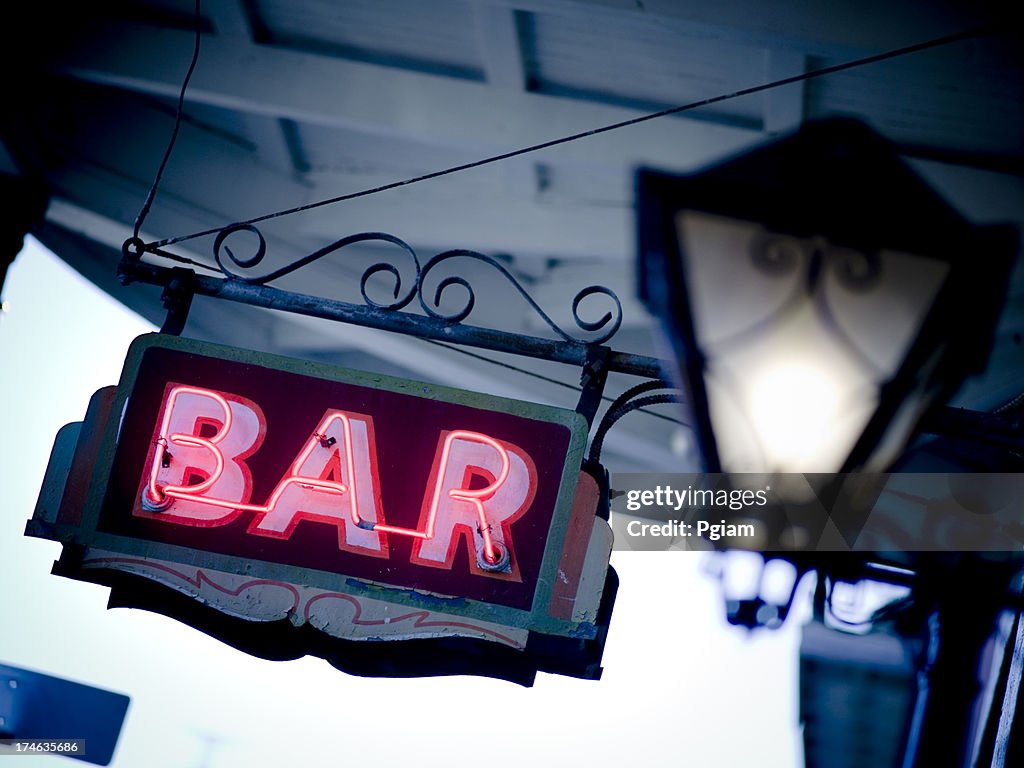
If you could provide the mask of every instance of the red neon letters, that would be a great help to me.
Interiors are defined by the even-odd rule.
[[[423,532],[413,544],[412,563],[451,568],[460,535],[467,537],[471,551],[479,553],[476,562],[471,562],[471,571],[483,573],[514,563],[509,526],[530,506],[536,486],[535,468],[529,457],[516,446],[501,443],[485,435],[466,431],[442,433],[428,486],[433,491],[424,499],[419,528]],[[473,475],[482,476],[487,482],[485,487],[469,491]]]
[[[471,572],[506,579],[519,579],[510,527],[530,506],[538,483],[532,459],[519,447],[470,430],[442,431],[423,501],[417,529],[387,525],[381,505],[373,422],[371,416],[328,408],[263,505],[251,502],[253,483],[246,459],[259,449],[267,433],[267,422],[259,405],[233,394],[169,383],[157,422],[135,515],[182,525],[211,527],[225,525],[246,511],[254,513],[246,532],[253,535],[287,539],[303,519],[336,525],[339,549],[379,557],[389,557],[387,534],[413,537],[412,563],[450,569],[461,539],[469,545]]]
[[[256,404],[234,397],[230,400],[220,393],[188,386],[174,386],[167,394],[150,457],[148,481],[143,497],[143,508],[149,510],[166,510],[165,519],[171,522],[200,526],[216,526],[228,523],[240,513],[252,492],[252,479],[244,460],[258,449],[266,433],[265,418]],[[187,482],[194,477],[206,478],[197,483]],[[203,437],[209,426],[214,433]],[[203,504],[190,501],[203,498]],[[171,510],[173,500],[180,500]]]

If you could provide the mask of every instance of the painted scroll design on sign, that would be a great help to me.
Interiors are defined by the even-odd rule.
[[[526,648],[528,630],[427,609],[415,609],[368,597],[297,585],[273,579],[254,578],[186,564],[124,556],[114,552],[92,550],[82,564],[86,569],[109,569],[146,577],[194,598],[220,612],[250,621],[266,622],[287,619],[296,627],[307,623],[330,636],[351,640],[440,638],[449,636],[472,637],[499,643],[517,649]]]

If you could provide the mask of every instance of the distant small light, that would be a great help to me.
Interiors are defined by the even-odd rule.
[[[9,312],[11,308],[10,301],[2,301],[0,304],[0,312],[5,313]]]
[[[739,550],[730,550],[723,554],[723,568],[722,585],[727,600],[749,600],[758,596],[764,561],[763,557],[758,553]]]
[[[674,456],[692,461],[696,461],[697,446],[689,429],[677,428],[671,434],[669,444],[672,452]]]

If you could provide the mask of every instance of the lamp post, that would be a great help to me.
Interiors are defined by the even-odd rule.
[[[865,125],[847,118],[810,122],[794,133],[698,173],[680,177],[644,170],[637,177],[639,295],[659,321],[668,344],[670,372],[686,390],[705,472],[820,473],[885,470],[898,458],[928,407],[945,402],[968,375],[984,368],[1017,248],[1016,231],[1007,226],[978,227],[965,220],[907,166],[888,142]],[[917,703],[908,736],[904,766],[967,765],[975,745],[979,661],[1015,572],[1014,561],[995,565],[969,555],[944,559],[923,553],[902,554],[916,573],[914,594],[929,613],[928,654],[921,664]],[[870,573],[872,553],[850,556],[850,562],[804,551],[786,556],[804,570],[817,569],[821,588],[831,568]]]

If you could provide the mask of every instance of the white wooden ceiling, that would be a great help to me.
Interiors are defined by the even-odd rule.
[[[203,0],[202,50],[186,101],[186,118],[143,235],[148,240],[179,236],[456,165],[663,109],[961,31],[992,19],[980,3],[864,2],[541,0]],[[554,318],[567,325],[572,294],[592,282],[608,285],[624,300],[625,327],[611,344],[619,349],[651,354],[650,320],[634,298],[632,173],[641,164],[674,171],[689,171],[818,117],[839,112],[860,116],[898,143],[908,158],[966,214],[979,222],[1024,219],[1024,46],[1018,32],[972,39],[581,140],[492,165],[266,223],[269,269],[357,231],[380,230],[404,238],[425,258],[448,248],[473,248],[501,258]],[[157,290],[116,284],[118,252],[144,199],[173,126],[175,101],[192,52],[193,3],[188,0],[141,1],[24,10],[25,53],[5,65],[7,101],[0,123],[0,170],[44,180],[53,195],[40,237],[90,279],[152,319],[160,317]],[[574,406],[573,393],[413,339],[197,299],[186,334],[288,354],[316,357],[514,397]],[[624,420],[607,446],[609,465],[621,469],[679,468],[686,432],[639,413]],[[1024,282],[1017,280],[1002,325],[995,361],[988,377],[964,396],[969,405],[991,407],[1023,390]],[[367,247],[339,253],[282,282],[285,287],[356,301],[362,267],[389,251]],[[478,308],[469,322],[539,335],[543,330],[525,305],[497,280],[478,275]],[[179,251],[211,264],[211,237],[187,242]],[[574,384],[577,373],[550,364],[513,361]],[[612,383],[612,393],[635,382],[623,379]]]

